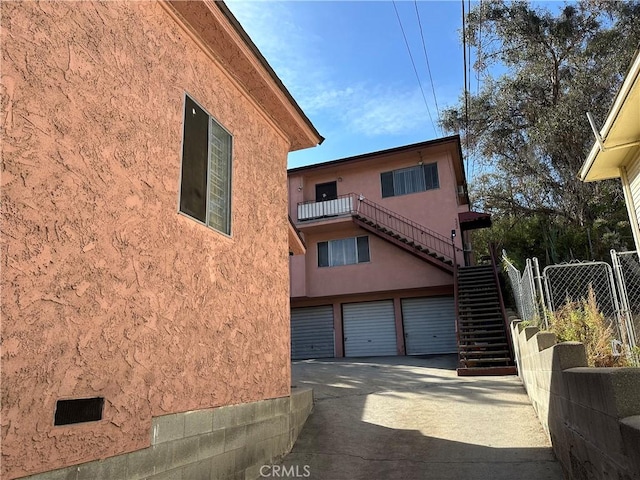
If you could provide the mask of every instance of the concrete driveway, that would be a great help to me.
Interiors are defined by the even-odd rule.
[[[562,479],[562,472],[518,377],[457,377],[455,371],[456,357],[447,355],[431,357],[395,357],[298,361],[292,364],[294,386],[308,386],[314,388],[315,406],[291,453],[283,460],[279,478],[300,478],[336,480],[492,479],[527,480]]]

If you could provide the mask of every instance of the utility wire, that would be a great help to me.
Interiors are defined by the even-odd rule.
[[[463,44],[464,90],[464,101],[465,109],[464,113],[465,121],[465,141],[467,154],[469,150],[469,116],[468,112],[469,108],[468,94],[467,63],[467,53],[466,30],[465,1],[466,0],[461,0],[462,10],[462,24]],[[466,162],[466,170],[468,173],[469,167],[469,160],[467,157]]]
[[[413,67],[419,86],[431,123],[434,131],[437,135],[437,133],[425,95],[418,73],[415,64],[407,39],[400,17],[398,11],[395,0],[392,1],[398,21],[404,38],[405,44],[407,48]]]
[[[414,4],[418,21],[425,58],[428,72],[430,80],[434,102],[436,109],[438,121],[440,128],[440,133],[443,137],[442,127],[440,125],[440,114],[433,80],[428,57],[421,21],[417,4],[417,0],[414,0]]]

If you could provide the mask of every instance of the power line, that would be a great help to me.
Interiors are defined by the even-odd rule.
[[[397,8],[395,0],[392,1],[393,5],[403,36],[411,61],[414,70],[425,105],[434,131],[437,135],[437,133],[425,95],[418,73],[415,64],[407,39],[400,17]]]
[[[464,88],[464,101],[465,109],[464,113],[465,121],[465,140],[467,155],[469,151],[469,136],[468,132],[469,120],[468,109],[469,111],[468,91],[467,87],[468,83],[467,74],[467,53],[466,30],[465,1],[466,0],[461,0],[462,10],[462,23],[463,45]],[[468,173],[469,167],[469,160],[467,157],[466,162],[466,170]]]
[[[432,92],[436,109],[438,121],[440,128],[440,134],[443,135],[442,127],[440,125],[440,114],[435,90],[427,52],[426,47],[422,26],[417,4],[417,0],[414,0],[414,4],[418,21],[425,58],[428,72],[432,89]]]

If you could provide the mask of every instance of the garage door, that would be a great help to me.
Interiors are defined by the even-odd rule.
[[[402,309],[406,351],[408,355],[415,354],[432,354],[457,353],[457,345],[455,329],[455,310],[453,297],[431,297],[425,298],[402,299]]]
[[[343,304],[343,320],[344,334],[345,356],[349,357],[370,356],[390,356],[397,355],[395,319],[393,301],[377,301],[373,302]]]
[[[334,348],[333,307],[329,306],[298,308],[292,309],[291,314],[291,359],[326,358],[335,357]]]

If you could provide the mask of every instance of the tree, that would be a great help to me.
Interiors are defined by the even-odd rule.
[[[483,77],[483,88],[443,113],[442,124],[446,130],[461,133],[467,152],[479,152],[488,172],[478,178],[471,191],[477,206],[493,213],[497,222],[534,222],[538,227],[536,247],[546,246],[543,257],[553,262],[565,260],[578,253],[586,258],[603,258],[611,247],[618,248],[633,245],[619,181],[583,183],[576,176],[594,141],[586,116],[588,110],[602,123],[640,40],[640,2],[610,2],[595,0],[566,5],[556,15],[543,7],[534,7],[527,3],[492,0],[478,5],[467,15],[467,40],[479,52],[475,68]],[[505,73],[495,78],[485,72],[499,65]],[[523,239],[509,238],[521,243]]]

